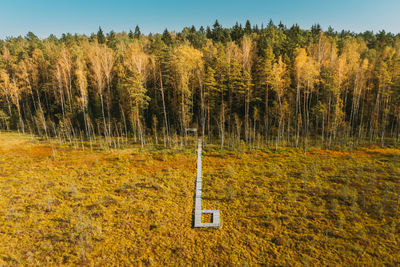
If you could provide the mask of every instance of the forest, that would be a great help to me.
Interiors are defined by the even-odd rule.
[[[383,31],[358,33],[346,31],[337,32],[330,27],[324,32],[318,24],[303,30],[297,24],[289,27],[282,24],[276,25],[271,21],[266,25],[252,25],[248,20],[244,26],[238,23],[230,28],[223,27],[217,20],[212,27],[186,27],[180,32],[166,30],[162,33],[143,35],[137,25],[134,31],[104,33],[101,28],[90,36],[65,33],[59,38],[53,35],[41,40],[31,31],[24,37],[10,37],[0,41],[0,129],[36,134],[44,138],[56,137],[64,142],[86,141],[91,144],[96,138],[103,140],[106,147],[120,147],[131,141],[142,145],[151,142],[166,147],[187,142],[187,128],[198,128],[199,134],[207,138],[207,142],[217,144],[222,148],[234,147],[243,142],[253,147],[268,146],[307,146],[311,141],[328,147],[337,144],[375,143],[380,145],[395,144],[400,141],[400,36]]]
[[[143,34],[138,26],[126,32],[104,32],[100,26],[93,34],[65,34],[40,38],[30,31],[26,36],[10,37],[0,40],[0,266],[39,265],[122,266],[271,266],[323,266],[327,265],[360,266],[400,266],[400,36],[385,31],[357,33],[347,31],[323,30],[318,23],[307,29],[270,22],[266,25],[236,24],[232,27],[224,27],[217,21],[209,27],[187,27],[179,32],[166,29],[161,33]],[[220,228],[194,228],[197,191],[202,191],[202,209],[220,211]],[[202,141],[202,189],[197,190],[196,141]],[[203,216],[203,223],[212,220]]]

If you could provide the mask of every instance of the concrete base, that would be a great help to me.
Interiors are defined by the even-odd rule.
[[[201,210],[199,211],[195,211],[195,220],[194,227],[210,227],[219,228],[220,226],[220,211],[218,210]],[[202,223],[202,215],[204,214],[212,214],[212,222],[210,223]]]

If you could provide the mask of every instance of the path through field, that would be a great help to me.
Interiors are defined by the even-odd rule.
[[[400,150],[394,149],[366,148],[351,152],[314,149],[306,153],[289,148],[261,151],[254,150],[222,151],[209,145],[203,150],[202,167],[202,209],[217,209],[222,211],[224,226],[218,229],[193,228],[194,187],[193,183],[196,170],[196,153],[193,147],[183,150],[128,149],[105,151],[75,150],[69,147],[40,142],[29,137],[11,133],[0,133],[0,265],[122,265],[287,265],[305,264],[324,265],[334,262],[341,265],[400,265],[400,216],[398,206],[400,167]]]

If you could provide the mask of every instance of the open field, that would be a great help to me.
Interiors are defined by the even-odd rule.
[[[196,169],[195,147],[181,151],[175,150],[141,150],[137,148],[105,151],[75,150],[38,141],[30,137],[11,133],[0,133],[0,265],[35,264],[69,264],[108,265],[115,264],[172,265],[201,264],[216,265],[283,265],[287,264],[342,265],[400,265],[400,217],[399,204],[400,182],[400,149],[369,147],[346,152],[313,149],[306,153],[290,148],[281,148],[277,152],[255,150],[221,151],[206,145],[203,152],[203,209],[220,209],[222,218],[222,229],[192,229],[192,219]]]

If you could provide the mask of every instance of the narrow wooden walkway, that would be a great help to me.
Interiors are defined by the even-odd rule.
[[[196,181],[195,204],[195,208],[194,227],[213,227],[220,228],[220,210],[202,210],[202,139],[200,138],[198,139],[197,160],[197,176]],[[202,214],[212,214],[212,221],[209,223],[202,223]]]

